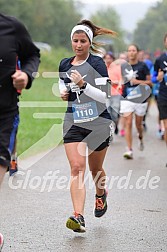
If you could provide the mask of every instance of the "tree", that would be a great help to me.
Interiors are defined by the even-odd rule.
[[[103,27],[108,28],[117,32],[118,33],[118,37],[116,38],[112,38],[108,36],[105,36],[104,40],[104,44],[106,41],[108,49],[109,48],[111,48],[116,52],[126,51],[125,50],[126,46],[124,42],[123,37],[125,32],[122,29],[120,25],[121,23],[120,18],[116,11],[111,7],[109,8],[105,8],[96,12],[90,19],[92,20],[92,22],[99,26]]]
[[[48,43],[55,46],[64,46],[68,48],[72,47],[71,46],[70,41],[70,32],[73,26],[80,20],[81,16],[78,11],[73,1],[69,0],[34,0],[36,1],[30,0],[14,0],[16,1],[11,0],[5,1],[7,0],[0,0],[0,6],[1,12],[11,15],[15,16],[25,24],[31,35],[35,41],[47,42]]]
[[[134,32],[134,42],[139,45],[140,48],[143,49],[147,50],[154,51],[158,48],[164,49],[163,48],[163,39],[164,35],[167,31],[166,27],[167,19],[166,11],[167,9],[167,0],[163,0],[162,2],[158,2],[155,7],[150,8],[146,15],[144,19],[139,22],[135,31]]]

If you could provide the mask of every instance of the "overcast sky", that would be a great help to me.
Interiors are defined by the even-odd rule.
[[[149,8],[161,0],[74,0],[83,4],[81,11],[83,15],[83,18],[89,19],[90,16],[96,13],[97,10],[102,9],[103,5],[105,8],[109,5],[115,9],[120,16],[121,20],[122,26],[125,30],[132,31],[135,29],[138,21],[144,18],[145,15]]]
[[[105,4],[110,5],[124,3],[133,2],[137,2],[150,3],[152,2],[153,3],[161,0],[90,0],[92,1],[88,0],[78,0],[84,3],[90,3],[91,1],[91,3],[95,2],[93,3]]]

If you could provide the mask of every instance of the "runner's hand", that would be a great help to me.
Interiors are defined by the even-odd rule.
[[[65,88],[64,90],[62,90],[60,95],[62,100],[64,101],[68,101],[69,94]]]
[[[77,70],[72,70],[71,73],[70,78],[72,82],[73,82],[81,88],[83,86],[84,82],[81,75],[80,74]]]
[[[13,80],[13,85],[17,90],[21,90],[25,88],[26,88],[26,87],[28,83],[28,75],[24,72],[19,70],[15,70],[17,71],[11,76]]]

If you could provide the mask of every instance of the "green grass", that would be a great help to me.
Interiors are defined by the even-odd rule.
[[[55,51],[54,47],[50,52],[41,52],[41,61],[40,66],[38,71],[40,77],[35,79],[32,86],[30,90],[23,90],[22,94],[20,98],[20,122],[18,134],[17,149],[18,155],[21,155],[21,158],[28,157],[47,150],[56,146],[61,143],[62,137],[62,121],[66,107],[66,103],[61,100],[59,96],[58,86],[57,82],[58,78],[54,77],[50,78],[43,77],[43,73],[50,72],[57,72],[59,64],[61,59],[72,56],[73,53],[64,48],[57,48]],[[42,107],[36,106],[35,102],[40,102],[40,106],[42,104],[46,106],[46,102],[55,102],[55,107],[47,106],[49,107]],[[34,118],[34,113],[46,113],[46,118],[38,119]],[[50,114],[49,113],[54,113],[55,117],[54,119],[48,118]],[[25,106],[22,108],[23,102]]]
[[[54,84],[58,80],[54,79],[45,79],[41,77],[33,82],[31,89],[27,90],[23,90],[22,94],[20,98],[20,122],[18,134],[18,141],[17,150],[19,155],[24,152],[25,157],[36,154],[42,151],[46,151],[46,150],[55,146],[60,143],[60,138],[62,135],[62,117],[63,119],[66,104],[58,97],[58,84]],[[34,119],[34,113],[55,113],[55,118],[53,119],[48,118],[40,119]],[[28,149],[46,135],[51,128],[55,123],[55,131],[53,132],[45,139],[40,143],[37,144],[27,152]],[[46,105],[46,102],[54,102],[55,107],[40,107],[35,103],[38,102],[43,105]],[[53,83],[55,87],[55,96],[52,91]],[[24,108],[22,106],[24,101]],[[47,118],[50,115],[46,115]],[[33,107],[26,107],[31,106]]]

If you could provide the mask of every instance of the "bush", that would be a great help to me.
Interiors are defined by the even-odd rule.
[[[68,50],[65,48],[56,48],[58,49],[52,48],[53,49],[49,52],[45,51],[41,51],[41,61],[39,69],[40,74],[41,72],[52,71],[58,71],[59,64],[62,59],[67,57],[67,58],[72,56],[73,54],[73,52]]]

